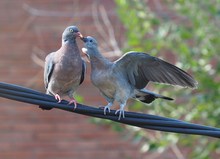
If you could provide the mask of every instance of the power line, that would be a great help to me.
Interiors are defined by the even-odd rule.
[[[213,137],[220,138],[220,129],[218,128],[196,124],[191,123],[175,119],[147,114],[132,112],[125,112],[125,117],[118,121],[118,117],[119,116],[115,115],[115,110],[113,110],[105,116],[102,109],[84,105],[78,103],[75,111],[73,105],[68,105],[68,102],[64,100],[60,101],[62,102],[58,104],[54,97],[37,91],[35,90],[16,85],[0,82],[0,96],[9,99],[18,101],[32,104],[37,105],[41,108],[46,109],[50,109],[55,108],[71,112],[99,118],[112,120],[113,121],[138,127],[148,129],[156,130],[161,131],[178,133],[187,134],[201,135]]]

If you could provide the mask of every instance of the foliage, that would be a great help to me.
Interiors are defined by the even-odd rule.
[[[133,1],[116,0],[118,15],[126,30],[126,42],[124,48],[125,51],[134,50],[148,52],[152,55],[163,57],[168,61],[171,61],[170,57],[172,57],[177,61],[176,65],[192,74],[199,83],[197,90],[184,89],[161,85],[153,84],[153,91],[158,92],[164,95],[176,98],[175,102],[171,102],[163,100],[157,100],[148,107],[139,103],[134,104],[129,110],[139,110],[158,115],[175,118],[211,126],[220,127],[220,102],[219,98],[220,90],[220,64],[219,60],[220,46],[220,0],[214,0],[207,1],[191,0],[186,1],[182,0],[166,0],[159,4],[155,1],[155,8],[151,9],[148,4],[153,1],[131,0]],[[126,127],[135,136],[135,140],[143,142],[142,151],[151,151],[162,152],[168,150],[174,145],[185,149],[189,148],[190,153],[182,155],[188,158],[206,159],[219,154],[220,146],[219,141],[207,137],[199,136],[174,134],[170,133],[162,133],[158,132],[154,133],[141,129]]]

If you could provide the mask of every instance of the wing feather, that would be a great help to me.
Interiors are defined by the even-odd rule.
[[[82,60],[82,72],[80,82],[80,84],[82,84],[85,78],[86,70],[86,64],[84,60]]]
[[[45,87],[47,90],[48,86],[48,85],[50,81],[51,76],[53,72],[54,66],[54,60],[53,62],[54,53],[50,53],[50,55],[49,53],[45,59],[44,75],[44,81]]]
[[[177,67],[176,66],[169,63],[158,58],[151,56],[148,54],[140,52],[129,52],[122,56],[121,58],[114,62],[115,68],[119,70],[117,71],[122,71],[127,77],[130,83],[137,88],[140,89],[144,88],[148,83],[149,81],[168,84],[174,85],[178,85],[184,87],[196,88],[197,83],[193,78],[193,77],[186,72]]]

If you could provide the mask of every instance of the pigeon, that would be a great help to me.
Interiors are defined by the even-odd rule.
[[[76,40],[77,37],[81,38],[83,37],[79,30],[76,26],[68,26],[64,31],[62,35],[62,45],[59,50],[58,50],[47,55],[45,59],[44,76],[44,82],[47,95],[48,94],[53,95],[58,102],[62,102],[61,101],[64,96],[68,96],[70,99],[69,104],[73,104],[74,102],[74,109],[76,108],[77,104],[77,103],[73,96],[74,93],[79,86],[84,81],[86,66],[84,59],[83,61],[80,55],[80,51],[77,45]]]
[[[184,87],[195,88],[197,87],[197,81],[194,80],[192,76],[187,73],[179,68],[156,57],[154,57],[146,53],[132,51],[125,54],[117,60],[113,62],[102,56],[98,48],[98,44],[95,38],[89,36],[82,38],[85,48],[82,48],[83,54],[84,52],[89,59],[91,64],[91,80],[93,84],[97,87],[108,103],[104,108],[104,113],[106,116],[106,111],[110,112],[110,108],[115,100],[120,104],[120,109],[116,110],[114,114],[119,114],[118,121],[121,117],[125,118],[124,112],[124,108],[128,99],[131,98],[136,99],[144,103],[152,103],[155,99],[160,98],[168,100],[173,100],[172,98],[166,97],[149,91],[145,88],[150,81],[154,82],[180,86]]]

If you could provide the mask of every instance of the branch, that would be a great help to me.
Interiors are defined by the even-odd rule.
[[[111,55],[111,56],[113,55],[118,56],[122,54],[122,53],[117,43],[117,42],[114,29],[112,23],[111,23],[109,18],[109,14],[104,7],[105,6],[99,5],[98,7],[96,3],[95,2],[92,6],[92,10],[93,20],[98,32],[102,38],[103,39],[101,44],[105,47],[113,49],[113,51],[104,54]],[[101,19],[99,19],[99,15],[101,15]],[[102,47],[101,48],[102,50]]]
[[[171,148],[176,156],[177,158],[178,159],[185,159],[184,155],[182,154],[180,150],[176,144],[173,144],[172,143]]]
[[[0,82],[0,96],[6,98],[18,101],[32,104],[39,105],[44,108],[49,109],[55,108],[71,112],[99,118],[112,120],[113,121],[130,125],[135,126],[142,128],[156,130],[168,132],[174,132],[176,133],[191,134],[209,136],[211,137],[220,138],[220,129],[212,127],[195,124],[190,123],[179,120],[147,114],[144,114],[132,112],[125,112],[126,117],[119,120],[117,115],[115,115],[115,109],[106,115],[104,115],[103,110],[89,106],[83,105],[78,103],[77,107],[74,111],[74,105],[68,105],[68,102],[64,100],[60,101],[62,102],[58,104],[54,97],[34,90],[16,85]]]
[[[37,47],[34,47],[33,49],[33,53],[31,54],[31,58],[33,61],[35,63],[41,67],[44,68],[44,62],[45,64],[44,60],[46,53],[44,51]],[[44,54],[44,58],[43,56]]]
[[[89,17],[91,16],[91,12],[89,11],[77,12],[73,14],[73,12],[71,11],[67,11],[63,12],[65,11],[49,10],[48,12],[48,9],[42,10],[44,9],[38,9],[31,6],[26,3],[23,3],[23,6],[22,6],[24,10],[28,13],[33,16],[37,16],[50,17],[55,17],[53,18],[62,17],[71,17],[69,18],[76,17]],[[112,10],[111,10],[106,13],[109,15],[116,16],[115,12]],[[75,7],[75,5],[76,5],[78,1],[73,1],[73,3],[74,9],[79,7]]]
[[[23,5],[23,9],[29,13],[30,15],[35,16],[51,17],[56,17],[54,18],[59,17],[83,17],[90,16],[90,13],[88,12],[82,12],[74,14],[70,11],[71,12],[56,11],[52,10],[54,11],[49,10],[51,11],[39,9],[34,8],[29,5],[25,3]]]

